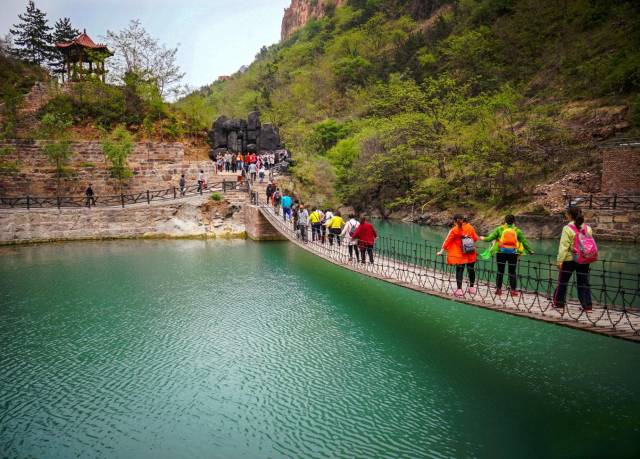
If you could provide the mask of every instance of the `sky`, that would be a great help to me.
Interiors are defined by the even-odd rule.
[[[61,17],[69,17],[74,27],[80,30],[85,29],[95,42],[100,42],[107,30],[118,31],[126,27],[130,19],[140,19],[146,30],[155,38],[169,47],[179,46],[178,63],[186,74],[182,83],[196,88],[213,82],[221,75],[228,75],[237,71],[241,66],[250,64],[262,46],[268,46],[279,41],[282,16],[285,8],[289,6],[291,0],[246,0],[240,1],[218,0],[35,0],[35,6],[45,12],[51,26]],[[0,35],[4,36],[12,25],[18,22],[18,15],[26,10],[27,0],[0,0]]]

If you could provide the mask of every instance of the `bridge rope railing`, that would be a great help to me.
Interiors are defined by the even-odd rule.
[[[554,308],[551,300],[557,284],[558,270],[553,262],[525,260],[519,261],[517,274],[519,295],[512,297],[509,293],[497,295],[495,281],[497,273],[496,263],[492,260],[478,261],[475,266],[476,280],[476,292],[472,295],[467,287],[463,301],[533,316],[544,316],[563,321],[573,321],[592,327],[612,329],[623,333],[640,334],[640,269],[628,273],[607,271],[608,262],[604,261],[591,267],[591,290],[593,298],[593,309],[590,313],[581,309],[577,294],[575,275],[569,287],[565,309]],[[310,228],[306,226],[306,243],[299,231],[294,228],[291,222],[285,222],[279,212],[270,205],[261,204],[255,199],[263,214],[278,231],[307,250],[339,265],[410,287],[454,299],[453,294],[457,288],[454,267],[447,265],[445,259],[436,255],[439,248],[433,245],[384,237],[378,237],[374,249],[374,264],[357,262],[355,256],[350,256],[347,245],[313,240]],[[504,286],[509,286],[508,273],[504,272]]]

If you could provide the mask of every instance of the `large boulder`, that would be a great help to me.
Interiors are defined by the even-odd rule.
[[[227,144],[229,150],[235,153],[241,150],[238,147],[238,136],[236,131],[232,131],[228,133],[227,142],[228,146]]]
[[[246,137],[245,135],[246,140],[250,143],[256,143],[258,139],[259,133],[259,131],[255,130],[247,130],[246,133]]]
[[[259,146],[261,150],[278,150],[281,146],[281,141],[279,133],[277,127],[270,123],[267,123],[262,126],[260,133]]]
[[[243,119],[235,118],[233,119],[229,119],[224,122],[224,128],[228,131],[242,131],[246,129],[247,125],[247,121]]]
[[[223,115],[218,118],[213,124],[212,128],[209,134],[213,148],[219,148],[227,146],[227,132],[223,125],[227,122],[228,118]]]
[[[257,131],[260,129],[261,125],[260,120],[260,116],[259,112],[255,111],[248,113],[248,117],[247,128],[250,131]]]

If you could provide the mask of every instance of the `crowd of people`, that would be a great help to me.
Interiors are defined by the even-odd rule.
[[[504,276],[507,271],[509,288],[507,293],[512,297],[519,297],[517,269],[518,260],[521,256],[535,253],[521,229],[516,226],[516,218],[512,215],[507,215],[503,223],[485,236],[479,236],[473,226],[461,215],[454,215],[454,222],[437,255],[447,254],[447,264],[455,267],[456,288],[453,296],[463,298],[467,292],[471,297],[477,293],[476,266],[478,258],[487,259],[495,257],[497,268],[495,282],[495,295],[499,297],[503,295]],[[266,191],[267,201],[286,222],[291,224],[297,236],[303,243],[312,242],[340,246],[344,244],[348,247],[349,261],[366,262],[367,255],[370,263],[374,263],[374,247],[378,232],[364,216],[358,218],[351,213],[345,221],[340,211],[306,206],[293,197],[288,191],[281,191],[277,184],[269,182]],[[563,229],[557,257],[558,281],[551,303],[554,308],[561,310],[565,308],[568,285],[574,271],[577,277],[577,291],[582,310],[589,313],[593,308],[589,280],[589,265],[597,259],[597,249],[590,226],[585,225],[581,209],[571,206],[566,213],[567,224]],[[477,244],[479,240],[492,243],[484,252],[479,254]],[[468,278],[468,289],[463,289],[465,270]]]
[[[271,178],[270,172],[275,165],[288,158],[288,152],[285,150],[275,152],[247,153],[233,153],[228,151],[224,153],[220,152],[214,157],[214,174],[221,174],[227,173],[237,175],[240,181],[244,175],[254,182],[258,180],[262,183],[266,178],[268,174]]]
[[[291,224],[296,236],[304,243],[312,242],[334,246],[348,246],[349,261],[356,261],[360,263],[366,263],[368,257],[369,263],[374,264],[374,247],[377,236],[377,231],[364,215],[357,218],[355,214],[350,214],[346,221],[342,216],[341,212],[317,207],[309,207],[292,197],[290,191],[281,191],[277,184],[271,182],[267,185],[266,192],[267,201],[274,209],[277,215],[281,215],[285,223]]]

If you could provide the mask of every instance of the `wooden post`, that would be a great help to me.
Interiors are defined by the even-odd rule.
[[[222,186],[223,184],[223,193],[226,193],[226,179],[223,179]]]
[[[123,209],[125,207],[124,196],[121,192],[121,203]]]
[[[589,205],[589,209],[592,209],[593,207],[593,194],[590,194]]]
[[[176,187],[173,187],[173,197],[175,200],[177,196],[176,193]]]
[[[613,205],[613,209],[615,210],[617,206],[617,193],[615,193],[614,196]]]
[[[147,199],[147,203],[150,204],[150,194],[149,190],[146,191]]]

